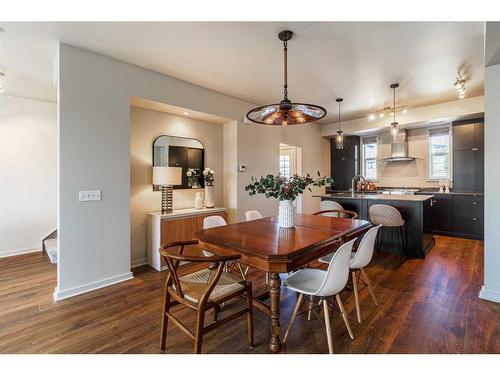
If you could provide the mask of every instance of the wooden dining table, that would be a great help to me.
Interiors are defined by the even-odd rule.
[[[281,284],[280,273],[289,273],[333,251],[344,241],[360,236],[372,226],[368,221],[343,218],[297,214],[294,228],[281,228],[277,216],[201,230],[194,233],[194,238],[198,240],[201,247],[216,253],[237,253],[241,255],[240,263],[244,264],[268,273],[269,277],[268,290],[262,295],[254,296],[255,306],[270,316],[271,324],[271,336],[269,346],[270,352],[277,353],[281,351],[280,330],[280,304]],[[270,301],[270,306],[263,302],[267,299]]]

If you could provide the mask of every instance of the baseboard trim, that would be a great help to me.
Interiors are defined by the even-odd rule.
[[[479,298],[486,300],[492,301],[493,302],[500,303],[500,293],[486,290],[484,285],[483,285],[479,293]]]
[[[98,289],[116,284],[134,278],[132,272],[128,272],[123,274],[104,279],[77,287],[61,291],[56,287],[53,294],[54,301],[58,301],[72,297],[92,291]]]
[[[13,250],[2,252],[0,252],[0,258],[13,256],[30,253],[42,251],[41,247],[39,246],[35,247],[33,247],[21,249]]]
[[[147,258],[140,258],[142,259],[132,260],[131,264],[131,268],[134,268],[147,264]]]

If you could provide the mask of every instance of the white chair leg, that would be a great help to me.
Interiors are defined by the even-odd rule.
[[[338,293],[335,297],[340,309],[341,313],[342,316],[347,329],[350,337],[352,339],[354,339],[354,336],[351,328],[350,325],[347,314],[345,310],[341,299],[339,294]]]
[[[266,272],[265,277],[266,286],[267,285],[269,285],[269,273]]]
[[[308,321],[312,320],[311,319],[312,314],[312,310],[315,308],[314,303],[314,298],[312,295],[310,298],[309,305],[309,309],[307,317]],[[321,304],[321,301],[320,302]]]
[[[287,328],[283,339],[283,343],[285,343],[288,337],[290,331],[296,319],[297,314],[303,300],[303,294],[301,293],[298,298],[295,306],[293,312],[290,322]]]
[[[357,317],[358,322],[361,323],[361,318],[360,307],[358,290],[358,286],[356,274],[356,271],[352,271],[351,275],[352,275],[353,288],[355,300],[355,302]]]
[[[325,324],[328,342],[329,354],[333,354],[333,342],[331,328],[329,310],[328,305],[326,299],[323,299],[323,305]]]
[[[378,303],[375,296],[374,291],[372,287],[371,282],[367,274],[363,268],[361,268],[361,272],[363,277],[363,279],[366,283],[370,294],[376,306],[378,306]]]

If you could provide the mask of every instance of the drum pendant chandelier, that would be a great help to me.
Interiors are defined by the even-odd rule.
[[[327,112],[323,107],[311,104],[297,103],[292,103],[288,98],[287,69],[287,42],[293,38],[293,31],[285,30],[278,33],[278,38],[283,42],[284,50],[284,99],[278,104],[271,104],[255,108],[249,111],[246,116],[250,121],[261,124],[270,125],[288,125],[305,124],[319,120],[326,116]]]

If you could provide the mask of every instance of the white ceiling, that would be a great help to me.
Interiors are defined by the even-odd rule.
[[[398,82],[402,85],[398,91],[397,104],[415,107],[454,100],[458,97],[452,85],[459,69],[466,78],[467,97],[483,95],[484,55],[483,22],[301,22],[283,23],[261,22],[224,22],[90,23],[14,23],[2,22],[0,26],[4,31],[0,33],[0,68],[7,73],[5,88],[8,94],[56,101],[56,93],[52,85],[52,62],[58,41],[72,44],[258,104],[276,103],[282,99],[282,46],[276,35],[282,29],[289,28],[297,34],[289,43],[289,98],[293,101],[319,104],[330,112],[323,123],[335,121],[337,114],[336,97],[344,97],[343,111],[345,119],[358,118],[392,103],[391,82]]]

